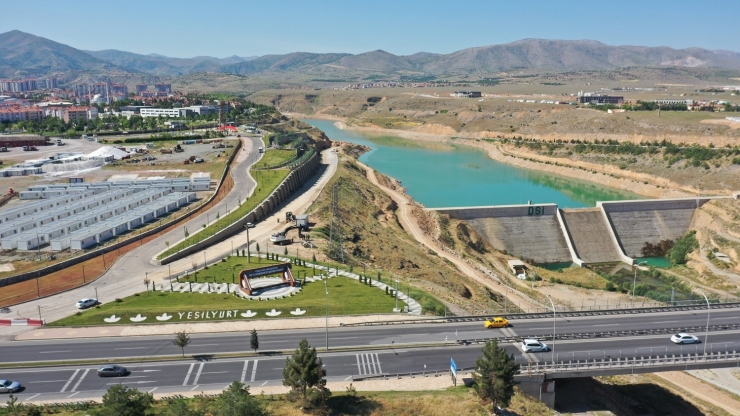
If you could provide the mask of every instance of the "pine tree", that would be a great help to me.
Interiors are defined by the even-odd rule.
[[[490,402],[494,411],[498,407],[508,407],[514,394],[514,377],[519,371],[520,365],[516,363],[513,354],[509,356],[504,348],[499,348],[497,340],[493,340],[486,343],[482,350],[483,355],[476,360],[476,371],[473,375],[473,379],[475,383],[475,389],[479,397],[485,402]]]
[[[291,392],[288,395],[288,399],[294,401],[300,400],[303,408],[308,408],[311,404],[320,405],[324,403],[331,393],[326,387],[326,371],[323,367],[322,361],[317,355],[316,349],[310,346],[307,340],[303,338],[300,342],[298,347],[291,356],[286,359],[285,366],[283,370],[283,385],[291,388]]]
[[[258,335],[256,329],[253,329],[250,334],[250,346],[255,352],[256,353],[259,348],[259,344]]]

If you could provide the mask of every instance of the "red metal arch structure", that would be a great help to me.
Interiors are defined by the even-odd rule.
[[[280,274],[282,281],[281,283],[260,287],[259,289],[263,289],[288,285],[294,288],[295,284],[295,280],[291,270],[291,263],[281,263],[247,270],[243,270],[239,273],[240,279],[240,290],[250,296],[253,294],[253,289],[250,283],[249,279],[276,274]]]

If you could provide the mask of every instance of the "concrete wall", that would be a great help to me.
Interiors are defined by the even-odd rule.
[[[601,212],[601,208],[590,208],[588,209],[566,209],[562,210],[562,215],[568,234],[571,239],[575,251],[578,258],[587,264],[614,262],[619,262],[622,260],[617,249],[610,237],[608,226]]]
[[[290,172],[281,184],[258,206],[239,220],[215,234],[189,247],[159,261],[160,264],[164,265],[188,256],[215,244],[243,231],[246,223],[251,222],[253,223],[261,220],[268,216],[273,209],[283,202],[294,192],[302,187],[316,172],[320,164],[321,155],[318,152],[304,163]]]
[[[523,205],[459,208],[447,208],[437,209],[441,214],[448,214],[452,218],[466,220],[476,232],[484,238],[496,249],[521,258],[538,263],[568,262],[572,260],[563,231],[557,221],[557,204],[543,204],[541,205]]]
[[[600,202],[596,204],[603,209],[622,249],[627,256],[634,257],[642,257],[641,251],[646,242],[656,244],[662,240],[674,240],[684,235],[689,229],[695,210],[713,198],[687,198],[685,199],[675,199],[632,201]]]

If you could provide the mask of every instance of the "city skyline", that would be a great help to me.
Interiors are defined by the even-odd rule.
[[[736,41],[740,36],[740,30],[730,10],[737,5],[727,1],[704,2],[674,1],[603,3],[590,3],[531,1],[523,5],[499,2],[459,2],[453,9],[444,3],[408,1],[400,4],[383,0],[369,6],[333,1],[317,4],[295,1],[266,4],[249,4],[233,0],[224,0],[207,4],[192,1],[158,2],[128,1],[125,10],[116,4],[77,0],[63,3],[19,2],[4,4],[6,15],[23,16],[29,8],[34,10],[33,18],[15,19],[2,31],[19,30],[85,50],[115,49],[142,54],[154,54],[184,58],[199,56],[257,56],[295,52],[331,52],[356,54],[379,49],[398,55],[408,55],[420,52],[447,53],[472,47],[506,43],[529,38],[574,40],[589,39],[611,45],[666,46],[678,49],[697,47],[713,50],[740,51]],[[59,22],[81,21],[71,30]],[[90,16],[82,22],[79,16]]]

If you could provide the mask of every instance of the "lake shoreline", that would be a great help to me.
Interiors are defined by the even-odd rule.
[[[349,125],[346,118],[318,114],[314,115],[295,113],[285,113],[287,117],[314,119],[332,121],[338,129],[374,134],[389,135],[411,140],[416,140],[446,144],[467,146],[484,151],[492,160],[525,169],[548,173],[564,177],[588,182],[592,184],[627,192],[650,198],[677,198],[707,194],[692,187],[680,185],[666,178],[622,170],[615,166],[604,165],[553,158],[525,151],[524,149],[507,149],[499,143],[486,141],[476,137],[453,137],[447,134],[440,134],[428,132],[387,129],[373,126]]]

